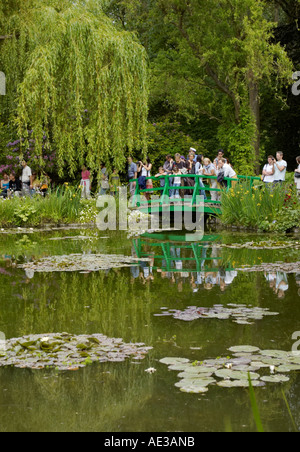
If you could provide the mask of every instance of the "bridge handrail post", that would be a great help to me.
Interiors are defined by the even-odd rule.
[[[168,196],[169,198],[169,176],[164,176],[165,182],[164,188],[160,202],[161,207],[162,206],[164,202],[165,196]]]
[[[196,182],[194,186],[194,188],[191,204],[192,207],[195,204],[197,195],[199,191],[200,187],[199,182],[199,176],[196,176]]]
[[[132,203],[132,207],[135,207],[137,202],[138,197],[139,199],[140,191],[139,186],[138,179],[132,179],[134,180],[130,180],[130,182],[136,182],[135,192],[133,196]]]

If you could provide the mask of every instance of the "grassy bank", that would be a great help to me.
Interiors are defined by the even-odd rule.
[[[0,199],[0,228],[19,226],[42,226],[46,224],[55,224],[88,223],[94,221],[97,214],[96,204],[96,200],[81,200],[81,190],[63,186],[51,192],[44,198],[40,196],[36,196],[29,198]]]
[[[247,181],[242,181],[233,188],[228,191],[224,191],[222,195],[222,213],[220,217],[222,224],[253,228],[265,232],[286,232],[299,227],[300,223],[300,204],[294,183],[288,183],[274,187],[267,187],[262,183],[252,187]]]

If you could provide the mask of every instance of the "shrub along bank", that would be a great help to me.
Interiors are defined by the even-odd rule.
[[[251,187],[250,183],[242,181],[229,191],[223,191],[222,196],[222,213],[219,218],[222,224],[255,229],[265,232],[288,232],[300,226],[300,203],[294,182],[287,182],[285,185],[267,186],[263,183]]]
[[[52,224],[89,223],[95,221],[97,213],[96,204],[96,200],[81,200],[81,190],[65,185],[49,193],[45,198],[38,196],[24,198],[0,199],[0,225],[2,228],[20,226],[42,226],[46,224]]]

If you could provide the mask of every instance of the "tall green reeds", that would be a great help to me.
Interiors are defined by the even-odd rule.
[[[41,196],[36,196],[23,198],[3,199],[0,200],[0,227],[26,226],[38,226],[47,223],[69,223],[78,221],[80,216],[81,206],[81,190],[65,185],[49,192],[45,198]]]
[[[290,188],[284,185],[268,186],[262,183],[252,187],[248,181],[240,181],[235,187],[228,190],[223,191],[221,200],[222,208],[221,220],[223,224],[241,226],[264,230],[271,230],[270,226],[275,221],[277,217],[286,207],[286,197]]]

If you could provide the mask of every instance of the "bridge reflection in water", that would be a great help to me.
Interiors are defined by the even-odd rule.
[[[217,286],[223,292],[232,284],[238,275],[237,267],[255,265],[257,259],[261,259],[259,251],[249,250],[230,249],[222,244],[222,237],[216,234],[206,235],[200,240],[197,234],[185,234],[176,231],[161,233],[146,233],[133,240],[133,255],[139,259],[139,266],[131,268],[133,279],[140,278],[144,283],[154,281],[154,274],[160,274],[162,279],[168,279],[171,284],[178,284],[178,290],[182,289],[184,283],[189,283],[194,293],[202,287],[208,291]],[[296,292],[300,297],[300,274],[289,275],[279,269],[253,273],[243,273],[242,279],[249,285],[253,281],[253,292],[257,284],[257,278],[264,280],[263,287],[268,286],[280,300],[284,298],[296,279]],[[271,256],[264,255],[268,262]]]
[[[218,246],[220,235],[205,235],[201,241],[191,241],[191,234],[175,233],[159,233],[145,234],[140,237],[133,240],[133,249],[134,253],[140,260],[140,265],[142,269],[141,279],[150,280],[154,278],[153,273],[156,272],[161,273],[161,278],[167,278],[174,283],[178,278],[182,278],[184,282],[188,277],[195,292],[198,286],[203,284],[206,289],[210,289],[217,285],[224,290],[227,284],[231,284],[237,275],[237,273],[229,262],[225,262],[221,255],[222,249]]]

